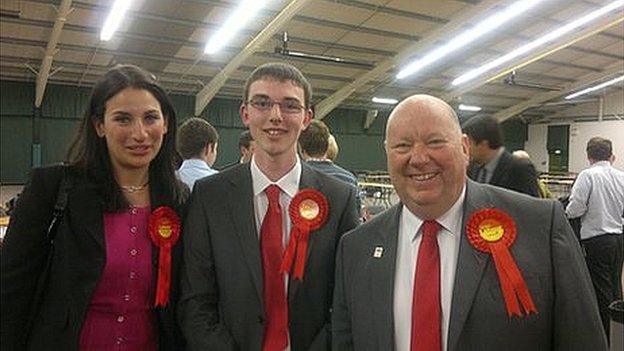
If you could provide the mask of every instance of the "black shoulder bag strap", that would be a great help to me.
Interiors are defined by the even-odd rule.
[[[31,304],[28,321],[25,329],[26,335],[26,343],[28,343],[28,337],[40,310],[41,305],[46,289],[49,278],[52,263],[55,249],[55,240],[57,233],[57,229],[64,216],[67,203],[68,192],[72,184],[71,178],[69,174],[68,166],[64,166],[60,183],[53,211],[53,215],[47,230],[45,239],[47,247],[47,256],[44,263],[43,269],[38,278],[34,296]]]

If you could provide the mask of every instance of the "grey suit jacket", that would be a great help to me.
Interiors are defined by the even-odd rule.
[[[243,164],[196,182],[184,230],[184,260],[179,319],[191,350],[261,350],[264,331],[263,284],[260,245],[254,218],[252,181],[249,164]],[[355,188],[302,164],[300,188],[315,188],[327,197],[329,205],[329,216],[327,222],[318,230],[311,232],[309,240],[308,254],[303,281],[290,280],[288,287],[289,323],[291,350],[328,350],[331,345],[330,316],[334,284],[335,250],[342,234],[355,227],[358,223],[355,201]]]
[[[606,341],[600,322],[595,297],[580,248],[559,204],[555,201],[541,200],[499,188],[468,181],[464,205],[463,226],[452,298],[447,350],[606,350]],[[335,297],[332,321],[334,350],[393,350],[395,346],[394,337],[393,295],[399,218],[403,206],[399,204],[344,236],[338,248]],[[539,313],[521,317],[508,317],[501,292],[497,273],[490,255],[474,249],[467,239],[464,224],[472,213],[483,208],[498,208],[509,214],[516,222],[517,238],[510,251],[525,280]],[[376,246],[385,247],[382,258],[374,258],[372,254]]]

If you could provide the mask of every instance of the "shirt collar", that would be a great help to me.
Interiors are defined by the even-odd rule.
[[[211,170],[211,168],[204,160],[198,159],[188,159],[184,160],[180,168],[185,167],[199,168],[209,170]]]
[[[306,162],[318,162],[331,163],[332,161],[330,159],[326,158],[319,158],[311,157],[307,159]]]
[[[611,166],[611,163],[609,161],[605,160],[601,161],[598,161],[591,165],[591,167],[600,167]]]
[[[274,184],[276,185],[291,198],[295,196],[299,189],[299,183],[302,171],[301,163],[299,157],[297,156],[295,165],[281,178],[275,182],[273,182],[260,170],[255,161],[255,159],[252,155],[252,159],[250,163],[250,167],[252,179],[254,196],[256,196],[263,192],[268,186]]]
[[[495,157],[483,166],[486,170],[487,169],[490,174],[495,170],[503,153],[506,149],[504,147],[500,147]]]
[[[465,184],[456,202],[442,215],[435,220],[448,232],[452,235],[457,235],[461,233],[461,220],[456,220],[463,215],[463,205],[465,198],[466,188]],[[403,206],[402,217],[402,221],[407,224],[406,228],[416,228],[418,229],[410,234],[412,243],[420,232],[420,228],[424,221],[411,212],[404,204]],[[459,223],[459,228],[457,224],[457,223]]]

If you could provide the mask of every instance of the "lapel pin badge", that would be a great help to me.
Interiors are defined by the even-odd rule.
[[[383,253],[383,247],[379,246],[377,246],[374,251],[373,256],[373,257],[377,258],[381,258]]]

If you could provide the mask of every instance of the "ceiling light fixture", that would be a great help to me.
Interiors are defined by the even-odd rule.
[[[564,98],[567,100],[572,99],[585,94],[613,85],[620,82],[624,81],[624,75],[617,77],[608,81],[602,83],[595,86],[591,87],[585,89],[569,95]]]
[[[398,101],[397,99],[389,98],[385,98],[373,97],[372,100],[372,102],[376,103],[393,105],[398,103]]]
[[[556,39],[592,21],[609,13],[623,6],[624,6],[624,0],[617,0],[601,8],[571,22],[537,39],[514,50],[462,75],[452,81],[452,85],[457,86],[473,79],[512,60]]]
[[[459,110],[464,111],[477,112],[481,110],[482,108],[478,106],[468,105],[463,104],[459,104],[458,107]]]
[[[504,24],[506,22],[528,10],[543,0],[520,0],[505,9],[494,14],[488,17],[473,27],[461,33],[444,45],[437,48],[411,63],[401,70],[396,76],[398,80],[414,74],[433,63],[438,61],[449,54],[467,45]]]
[[[119,27],[123,19],[126,12],[131,4],[131,0],[116,0],[113,5],[106,19],[103,27],[100,34],[100,40],[105,41],[110,40]]]
[[[226,43],[232,39],[240,29],[241,29],[266,5],[266,1],[254,0],[243,0],[234,11],[219,30],[209,39],[204,49],[204,53],[209,54],[214,54],[224,47]]]

